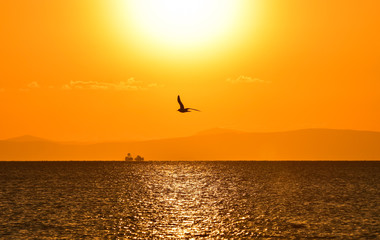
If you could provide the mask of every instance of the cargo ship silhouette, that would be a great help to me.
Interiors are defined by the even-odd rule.
[[[125,161],[144,161],[144,157],[142,157],[139,155],[137,155],[134,159],[131,154],[132,153],[128,153],[126,157],[125,156]]]

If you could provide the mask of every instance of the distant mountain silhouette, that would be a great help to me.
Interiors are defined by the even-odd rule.
[[[3,140],[1,141],[16,142],[47,142],[49,141],[50,143],[50,140],[29,135],[25,135],[17,137],[16,137]]]
[[[146,160],[380,160],[380,132],[345,130],[317,129],[310,129],[282,132],[260,133],[250,133],[224,129],[210,129],[188,137],[144,141],[122,142],[112,142],[92,144],[71,144],[46,141],[15,141],[11,139],[0,141],[0,160],[122,160],[128,152],[144,156]]]
[[[202,131],[199,132],[195,135],[210,135],[221,134],[238,133],[247,133],[245,132],[236,130],[221,128],[211,128],[213,129],[209,129]]]

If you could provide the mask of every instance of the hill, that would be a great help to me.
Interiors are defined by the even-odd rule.
[[[296,131],[265,133],[250,133],[234,131],[223,131],[219,132],[212,131],[187,137],[156,140],[128,142],[112,142],[92,144],[67,144],[45,141],[0,141],[0,160],[121,160],[129,152],[134,155],[139,154],[143,156],[148,160],[380,160],[380,133],[376,132],[347,130],[315,129],[306,129]]]
[[[6,139],[7,140],[3,140],[1,141],[16,142],[48,142],[49,140],[42,138],[37,137],[29,135],[25,135],[17,137]]]

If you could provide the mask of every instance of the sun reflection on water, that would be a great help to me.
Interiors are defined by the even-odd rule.
[[[204,237],[208,236],[219,229],[215,225],[222,225],[223,219],[231,215],[232,208],[227,208],[222,204],[229,201],[222,196],[228,193],[224,190],[234,191],[234,187],[226,188],[217,180],[218,176],[211,168],[207,171],[201,170],[190,164],[187,167],[184,163],[179,166],[175,164],[169,164],[167,165],[159,165],[153,166],[153,169],[149,169],[149,175],[143,175],[135,185],[137,189],[141,190],[140,197],[149,196],[149,197],[138,200],[138,209],[134,208],[133,202],[137,200],[129,199],[126,209],[131,210],[137,218],[136,224],[139,228],[154,229],[153,234],[158,234],[163,236],[175,238]],[[128,191],[124,197],[130,198]]]

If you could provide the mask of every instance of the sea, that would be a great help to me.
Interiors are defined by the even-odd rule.
[[[380,239],[380,162],[357,162],[343,161],[339,162],[279,161],[258,162],[254,161],[238,162],[234,161],[190,162],[173,161],[161,162],[73,162],[0,162],[0,239]]]

